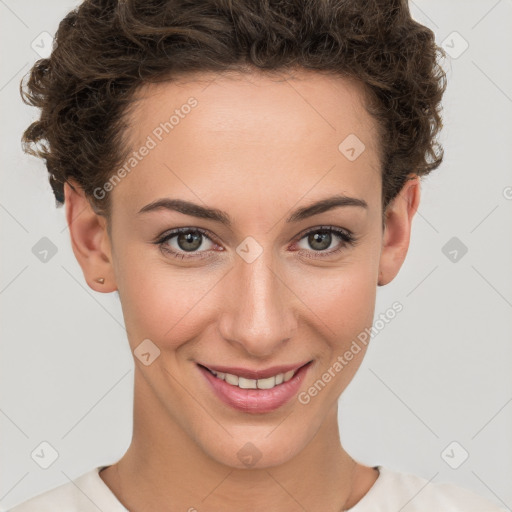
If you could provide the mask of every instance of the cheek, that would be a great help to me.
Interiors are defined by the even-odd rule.
[[[354,264],[330,273],[329,276],[317,277],[315,289],[311,288],[306,303],[313,311],[307,315],[311,323],[308,329],[322,340],[322,351],[319,355],[319,364],[315,373],[311,375],[305,391],[298,398],[300,404],[314,404],[312,409],[305,408],[309,411],[330,407],[341,395],[353,378],[362,363],[370,340],[366,330],[372,326],[375,305],[376,289],[372,271],[365,265]]]
[[[203,300],[218,280],[218,276],[212,272],[172,267],[160,259],[149,262],[127,252],[118,266],[120,275],[119,290],[126,327],[133,344],[140,343],[141,339],[149,338],[160,346],[172,344],[178,346],[182,340],[190,339],[201,332],[200,323],[193,320],[201,317],[201,312],[205,306]]]
[[[372,265],[362,259],[347,261],[336,268],[322,269],[315,269],[294,278],[293,291],[305,306],[304,312],[311,322],[315,324],[315,330],[321,332],[331,345],[342,345],[354,337],[366,327],[372,324],[376,295],[375,272]]]

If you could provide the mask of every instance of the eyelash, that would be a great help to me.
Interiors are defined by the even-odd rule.
[[[340,246],[336,249],[328,251],[306,251],[315,253],[314,257],[310,255],[304,257],[315,259],[331,256],[340,252],[348,246],[354,247],[357,243],[358,239],[352,232],[332,226],[320,226],[304,231],[297,236],[297,241],[300,241],[310,234],[319,232],[324,233],[332,233],[338,236],[341,240]],[[164,235],[154,242],[164,252],[182,260],[187,259],[202,259],[210,256],[206,255],[209,251],[190,252],[195,255],[191,257],[184,252],[178,252],[165,245],[169,240],[182,233],[192,233],[199,232],[215,244],[215,242],[209,235],[207,231],[201,228],[196,228],[186,227],[184,228],[178,228]]]

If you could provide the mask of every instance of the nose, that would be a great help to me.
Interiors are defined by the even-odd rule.
[[[222,294],[222,303],[219,323],[220,335],[226,340],[252,356],[262,358],[275,354],[293,335],[297,329],[297,300],[288,286],[284,277],[274,263],[273,258],[264,251],[254,262],[248,263],[241,259],[235,263],[236,267],[228,276],[223,285]]]

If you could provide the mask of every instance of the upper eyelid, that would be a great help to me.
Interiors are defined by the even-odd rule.
[[[203,228],[193,227],[179,227],[181,228],[176,228],[172,230],[165,232],[156,239],[156,243],[160,243],[169,240],[174,237],[178,235],[182,232],[195,232],[195,231],[199,232],[208,238],[214,243],[218,243],[215,240],[216,237],[211,235],[210,231]]]
[[[337,227],[335,226],[323,225],[319,225],[311,228],[306,228],[306,229],[298,233],[295,238],[297,239],[301,239],[309,233],[323,230],[335,232],[333,233],[340,236],[339,231],[343,232],[349,236],[353,236],[352,232],[346,228]]]

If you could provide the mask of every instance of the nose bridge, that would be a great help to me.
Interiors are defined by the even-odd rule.
[[[291,337],[296,328],[296,321],[291,298],[291,293],[281,281],[280,273],[277,267],[272,252],[268,250],[263,252],[257,259],[249,263],[241,258],[235,263],[236,267],[230,276],[229,289],[233,292],[221,310],[222,317],[220,323],[222,336],[228,341],[242,345],[247,352],[260,357],[273,354],[279,347],[283,343]]]

